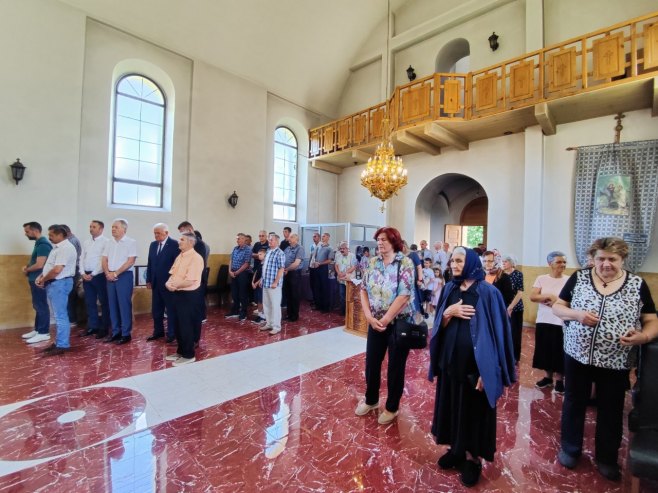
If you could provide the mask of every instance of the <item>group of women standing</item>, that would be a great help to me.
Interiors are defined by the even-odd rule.
[[[555,251],[548,255],[549,274],[538,277],[529,298],[539,304],[533,365],[546,371],[546,376],[535,385],[542,387],[554,386],[555,392],[564,393],[561,448],[557,458],[564,467],[574,468],[582,450],[585,409],[592,383],[597,384],[596,464],[601,474],[610,479],[620,478],[617,455],[621,439],[624,395],[628,385],[628,373],[633,364],[631,347],[648,342],[658,336],[658,320],[648,287],[643,280],[621,267],[629,247],[619,238],[605,238],[593,243],[590,253],[595,266],[575,272],[569,279],[563,273],[566,266],[565,254]],[[502,270],[489,265],[486,251],[484,266],[474,249],[456,247],[450,260],[452,279],[441,292],[430,337],[430,379],[437,377],[436,396],[431,430],[437,443],[450,446],[437,462],[441,469],[457,468],[464,486],[475,486],[481,475],[481,458],[492,462],[496,446],[496,403],[505,388],[516,381],[516,363],[520,359],[523,278],[511,256],[503,259]],[[384,227],[375,233],[379,254],[371,260],[363,276],[361,299],[368,326],[366,357],[366,393],[354,412],[361,417],[378,409],[382,362],[388,350],[387,400],[377,422],[387,425],[396,419],[404,386],[405,365],[410,350],[398,345],[394,329],[396,318],[414,315],[414,264],[402,253],[403,243],[396,228]]]

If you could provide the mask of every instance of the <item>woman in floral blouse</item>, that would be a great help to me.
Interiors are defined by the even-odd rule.
[[[414,269],[412,261],[402,253],[402,240],[398,230],[391,227],[382,227],[373,235],[377,243],[379,253],[364,274],[360,295],[364,314],[369,326],[367,338],[366,357],[366,387],[365,400],[359,403],[355,411],[356,415],[363,416],[379,407],[379,392],[381,380],[381,366],[388,349],[389,354],[387,380],[388,394],[384,411],[380,413],[378,420],[379,424],[387,424],[393,421],[399,413],[399,404],[404,388],[405,368],[409,350],[397,346],[393,326],[397,316],[409,316],[413,314],[413,297]]]

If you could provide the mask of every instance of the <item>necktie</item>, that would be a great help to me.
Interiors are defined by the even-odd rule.
[[[162,249],[162,243],[159,243],[158,248],[156,255],[159,255]]]

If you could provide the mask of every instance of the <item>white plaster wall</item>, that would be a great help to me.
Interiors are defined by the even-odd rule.
[[[345,89],[342,94],[338,112],[338,117],[342,117],[382,102],[380,87],[381,83],[382,66],[381,59],[380,59],[361,67],[350,73],[345,85]]]
[[[405,2],[395,13],[395,33],[399,34],[413,28],[422,23],[427,21],[455,8],[455,2],[452,0],[414,0]]]
[[[545,47],[577,36],[639,16],[658,11],[658,5],[655,0],[634,0],[630,1],[610,0],[544,0],[545,34]]]
[[[0,166],[2,170],[0,182],[0,209],[4,217],[0,224],[0,254],[22,254],[31,252],[33,243],[26,240],[22,231],[22,224],[29,221],[39,221],[45,229],[51,224],[65,222],[74,227],[76,222],[80,131],[80,112],[84,50],[85,17],[79,12],[56,2],[41,0],[3,1],[0,5],[0,62],[2,73],[0,80]],[[17,186],[11,179],[10,165],[19,157],[27,167],[23,181]]]
[[[574,218],[573,203],[575,163],[576,154],[572,151],[566,151],[566,147],[574,147],[609,143],[613,141],[616,122],[612,116],[608,116],[570,124],[558,125],[556,134],[545,138],[545,161],[543,181],[544,210],[542,238],[543,251],[548,252],[555,249],[561,249],[567,254],[570,261],[575,262],[575,249],[572,223]],[[650,109],[626,113],[623,121],[622,142],[639,140],[658,139],[658,122],[656,118],[652,118]],[[644,272],[658,272],[658,224],[654,224],[651,249],[646,261],[640,270]]]
[[[372,224],[387,224],[397,227],[405,238],[420,239],[421,235],[429,235],[429,219],[420,231],[416,224],[416,198],[429,181],[446,173],[458,173],[471,177],[482,185],[489,199],[488,243],[504,251],[518,251],[518,244],[522,239],[524,140],[522,133],[508,136],[471,143],[468,151],[459,151],[448,148],[442,149],[442,154],[433,157],[423,153],[404,156],[404,161],[409,173],[409,182],[398,195],[387,202],[387,214],[383,215],[378,212],[379,201],[368,197],[368,193],[360,184],[359,176],[364,166],[351,168],[339,176],[339,191],[340,199],[339,220]]]
[[[138,264],[145,264],[149,243],[153,241],[152,226],[158,222],[167,223],[174,232],[178,222],[187,218],[189,132],[192,62],[188,59],[100,23],[88,19],[86,37],[80,154],[79,214],[75,230],[80,237],[86,237],[90,219],[104,220],[107,228],[115,217],[123,217],[129,222],[128,235],[136,239],[138,244]],[[168,102],[175,118],[168,120],[169,129],[168,138],[173,139],[169,171],[172,177],[170,206],[163,209],[138,209],[112,205],[109,190],[112,116],[113,112],[112,103],[115,81],[123,74],[115,72],[118,65],[122,73],[137,71],[151,77],[168,91]]]

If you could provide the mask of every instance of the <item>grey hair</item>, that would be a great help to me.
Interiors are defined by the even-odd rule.
[[[458,246],[453,249],[453,255],[458,254],[460,254],[466,256],[466,251],[464,247]]]
[[[566,260],[566,254],[561,251],[552,251],[547,255],[546,259],[548,264],[550,264],[558,257],[565,257]]]
[[[347,241],[344,240],[339,243],[339,248],[344,247],[342,246],[347,246],[349,249],[349,245]]]
[[[184,233],[183,232],[182,237],[184,237],[190,242],[192,246],[195,246],[197,240],[196,236],[192,233]]]
[[[168,232],[169,231],[168,226],[167,224],[163,223],[156,223],[153,227],[154,231],[156,229],[161,229]]]
[[[516,267],[517,263],[517,259],[515,256],[511,255],[506,255],[502,257],[502,261],[507,261],[513,266],[511,267]]]
[[[114,219],[113,223],[117,222],[121,224],[123,226],[124,230],[127,230],[128,226],[128,221],[125,219],[121,218],[118,218]]]

